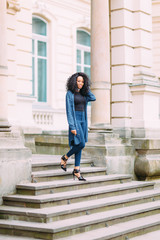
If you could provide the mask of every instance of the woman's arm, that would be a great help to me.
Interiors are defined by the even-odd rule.
[[[87,102],[91,101],[95,101],[96,99],[95,95],[89,90],[89,91],[86,96],[87,100]]]
[[[75,130],[76,129],[74,121],[73,114],[72,104],[73,104],[68,92],[67,91],[66,98],[66,111],[68,123],[71,130]]]

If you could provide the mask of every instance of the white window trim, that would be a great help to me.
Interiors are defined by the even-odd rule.
[[[90,65],[84,64],[84,52],[89,52],[90,54],[90,47],[86,47],[83,45],[77,44],[77,50],[80,50],[82,54],[81,55],[81,64],[77,63],[76,64],[77,66],[81,66],[82,70],[81,68],[81,71],[84,72],[84,68],[86,67],[90,68],[92,66]]]
[[[76,67],[79,66],[81,66],[81,72],[84,72],[84,68],[87,67],[89,67],[90,69],[91,65],[84,64],[84,52],[91,52],[91,47],[83,45],[77,43],[77,37],[76,40]],[[77,61],[77,50],[80,50],[82,54],[81,55],[82,59],[81,60],[81,64],[78,64]],[[81,31],[85,32],[89,35],[91,34],[87,31],[83,29],[78,29],[76,30],[76,34],[77,36],[77,31]]]
[[[43,102],[38,102],[38,78],[37,73],[38,72],[37,69],[37,61],[38,57],[40,59],[46,59],[47,63],[47,73],[46,71],[47,75],[46,81],[47,87],[46,98],[46,102],[44,102],[44,103],[48,103],[48,73],[49,75],[48,66],[49,66],[48,61],[49,57],[48,59],[49,50],[48,41],[49,43],[48,38],[48,22],[43,18],[36,15],[32,15],[32,19],[34,17],[41,20],[46,23],[46,36],[41,35],[33,33],[32,34],[32,38],[34,41],[34,56],[32,53],[32,57],[36,58],[35,59],[35,76],[34,89],[34,93],[33,97],[36,97],[36,102],[40,103],[39,104],[43,103]],[[48,56],[44,57],[38,56],[37,51],[37,42],[39,41],[46,42],[47,46],[47,51],[46,55]]]
[[[91,63],[90,65],[84,64],[84,52],[90,52],[91,54],[91,47],[89,46],[82,45],[77,43],[77,36],[76,38],[76,69],[77,67],[77,66],[81,66],[81,72],[84,72],[84,68],[87,67],[89,67],[91,70]],[[77,61],[77,50],[80,50],[81,51],[81,55],[82,59],[81,60],[81,64],[78,64]],[[91,34],[87,31],[83,29],[78,28],[77,30],[76,28],[76,37],[77,35],[77,31],[81,31],[85,32],[90,35]],[[89,114],[90,116],[91,110],[91,103],[89,103],[87,107],[88,107]]]

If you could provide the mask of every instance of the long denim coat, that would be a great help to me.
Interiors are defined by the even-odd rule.
[[[66,96],[66,110],[67,118],[69,126],[69,143],[70,147],[74,145],[78,145],[81,141],[81,137],[80,132],[78,128],[78,127],[75,115],[74,97],[74,93],[70,92],[72,91],[67,91]],[[84,139],[85,137],[85,142],[89,141],[88,140],[88,127],[87,110],[87,105],[89,101],[95,101],[96,99],[93,93],[92,94],[90,90],[86,96],[85,95],[86,100],[85,113],[85,119],[86,129]],[[76,130],[77,134],[78,135],[74,135],[72,132],[71,134],[71,130]]]

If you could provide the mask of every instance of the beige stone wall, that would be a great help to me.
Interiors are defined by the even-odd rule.
[[[29,125],[33,124],[32,115],[32,103],[30,100],[30,96],[32,92],[31,84],[32,78],[32,24],[32,1],[22,0],[20,2],[20,8],[17,12],[12,9],[8,8],[7,13],[7,33],[8,55],[8,72],[9,76],[8,79],[9,83],[8,88],[9,121],[13,124],[18,125]]]
[[[20,3],[21,10],[15,14],[14,9],[8,9],[7,16],[7,32],[8,54],[9,80],[9,90],[8,94],[9,102],[9,120],[12,124],[21,125],[25,127],[34,127],[35,123],[34,123],[32,115],[37,113],[38,108],[38,117],[42,116],[43,120],[48,114],[50,118],[48,126],[44,122],[40,120],[38,126],[43,128],[52,130],[56,129],[67,129],[67,123],[65,115],[65,91],[66,81],[69,76],[76,71],[76,29],[81,28],[90,31],[90,0],[65,0],[61,1],[55,0],[51,1],[21,0]],[[48,100],[46,104],[37,103],[35,98],[31,97],[32,91],[32,15],[37,15],[47,21],[48,25],[48,69],[47,90]],[[34,104],[33,113],[31,109]]]
[[[86,29],[88,32],[90,28],[90,6],[89,1],[74,0],[76,1],[68,0],[60,1],[56,0],[51,1],[36,1],[32,8],[33,14],[41,17],[47,20],[49,29],[48,40],[48,48],[49,46],[48,59],[49,64],[48,67],[48,105],[52,107],[53,111],[53,129],[67,129],[67,124],[65,114],[65,103],[66,81],[69,76],[76,71],[76,32],[77,28],[81,28]],[[38,105],[41,106],[41,104]]]
[[[50,122],[47,127],[43,122],[37,125],[45,129],[56,130],[67,129],[67,123],[65,113],[65,89],[66,81],[69,75],[76,71],[76,32],[77,28],[83,28],[90,32],[90,0],[65,0],[61,1],[57,0],[20,0],[21,11],[15,13],[14,9],[8,9],[7,16],[7,32],[8,54],[9,81],[8,92],[9,121],[14,124],[30,127],[35,125],[32,115],[39,109],[39,115],[50,116]],[[152,65],[152,52],[153,54],[153,72],[159,77],[159,37],[159,12],[160,1],[152,1],[153,29],[153,51],[151,51],[152,45],[151,25],[150,18],[151,10],[150,1],[145,2],[144,0],[138,1],[111,0],[110,4],[111,44],[111,82],[112,80],[111,108],[112,126],[118,128],[129,128],[135,124],[131,122],[136,107],[132,103],[132,96],[129,85],[132,83],[134,75],[141,71],[147,71],[151,69]],[[36,103],[36,99],[31,97],[32,87],[32,14],[42,17],[48,22],[48,45],[49,49],[48,54],[48,100],[47,104],[42,104]]]

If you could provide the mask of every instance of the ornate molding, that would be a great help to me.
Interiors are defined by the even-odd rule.
[[[7,9],[14,11],[14,13],[18,12],[22,9],[21,8],[19,0],[7,0]]]
[[[48,8],[47,9],[47,4],[45,2],[38,0],[34,0],[34,7],[40,12],[46,11]]]
[[[83,19],[83,23],[84,27],[85,27],[89,29],[91,28],[90,23],[90,17],[89,16],[85,16]]]

